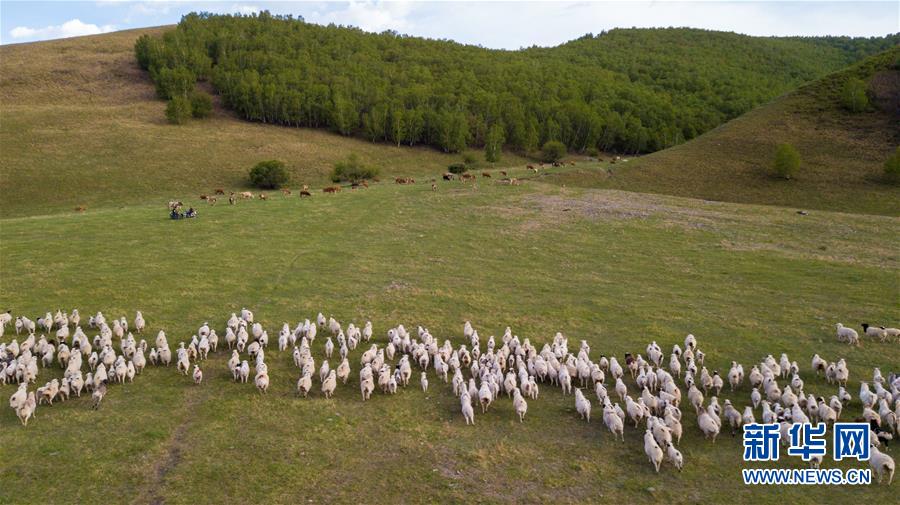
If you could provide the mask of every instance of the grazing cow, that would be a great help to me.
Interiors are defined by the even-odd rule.
[[[443,180],[448,181],[449,181],[453,180],[454,176],[452,173],[444,173],[442,177],[443,177]]]
[[[529,169],[534,173],[538,173],[538,169],[533,167],[529,166]]]
[[[308,197],[311,197],[311,193],[308,190],[304,189],[305,190],[301,190],[299,194],[301,199],[302,198],[305,196]]]
[[[432,186],[432,191],[436,191],[437,187],[438,186],[434,183],[432,183],[431,188]]]
[[[292,194],[291,190],[287,189],[282,189],[282,194],[285,196],[289,196]]]
[[[231,205],[235,205],[236,201],[235,193],[233,192],[232,192],[229,197],[229,204]]]
[[[324,188],[323,187],[323,192],[326,193],[336,193],[341,191],[341,190],[340,186],[332,186]]]
[[[309,191],[309,186],[306,184],[305,184],[302,186],[302,190],[305,191]]]
[[[574,161],[570,161],[570,165],[573,166],[577,165],[576,164],[576,162]]]
[[[508,176],[507,175],[507,172],[505,171],[500,171],[500,174],[504,177]]]
[[[241,199],[253,199],[253,194],[250,192],[244,191],[246,192],[241,192],[240,195]]]
[[[215,194],[218,195],[224,195],[225,193],[224,189],[218,188],[219,189],[215,189]]]
[[[215,205],[217,202],[217,198],[215,197],[209,197],[207,200],[207,202],[211,205]]]
[[[262,200],[267,200],[267,195],[263,193],[260,193],[259,195],[259,199]]]
[[[482,172],[482,176],[485,178],[491,178],[491,174],[490,173],[485,171],[486,172]]]
[[[208,195],[202,194],[199,197],[200,200],[204,200],[204,201],[208,199],[209,197]]]

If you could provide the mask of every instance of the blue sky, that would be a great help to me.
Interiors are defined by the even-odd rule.
[[[726,2],[713,1],[691,2],[660,1],[648,2],[394,2],[368,1],[340,2],[281,2],[242,0],[228,2],[212,1],[128,1],[118,0],[41,2],[0,0],[0,43],[17,43],[176,23],[183,14],[193,11],[253,13],[263,9],[278,14],[294,14],[316,23],[353,25],[369,31],[393,30],[404,33],[435,38],[446,38],[487,47],[512,49],[533,45],[556,45],[589,32],[595,33],[615,27],[687,26],[759,35],[837,35],[872,36],[900,32],[900,1],[870,2],[756,2],[748,1]]]

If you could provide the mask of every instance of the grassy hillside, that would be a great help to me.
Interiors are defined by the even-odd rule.
[[[381,167],[383,174],[435,175],[460,157],[445,155],[428,148],[399,148],[343,137],[318,130],[279,127],[247,123],[218,108],[211,119],[182,126],[168,125],[163,115],[165,103],[156,98],[152,84],[134,61],[133,44],[140,34],[161,32],[160,28],[36,43],[0,46],[0,212],[4,217],[70,210],[79,204],[92,208],[182,198],[222,188],[243,188],[248,169],[258,161],[275,158],[285,161],[293,176],[292,186],[323,183],[334,162],[357,152],[363,161]],[[509,154],[504,159],[511,164],[522,161]]]
[[[323,127],[348,135],[397,144],[426,144],[451,152],[474,146],[504,144],[520,151],[533,151],[548,141],[560,141],[577,153],[592,149],[648,153],[683,142],[804,83],[847,65],[861,54],[871,54],[896,44],[900,35],[857,39],[752,37],[739,34],[682,28],[613,30],[596,36],[589,35],[558,47],[503,51],[402,35],[389,31],[374,35],[351,27],[321,26],[264,11],[252,17],[191,13],[164,36],[140,38],[135,51],[138,62],[151,74],[161,98],[181,100],[195,93],[194,81],[209,81],[230,109],[248,120],[285,125]]]
[[[897,63],[900,49],[894,49],[805,86],[685,144],[610,167],[606,165],[589,167],[554,177],[557,182],[572,185],[602,187],[669,194],[716,200],[758,203],[900,216],[900,188],[882,182],[883,163],[900,143],[900,68]],[[867,82],[876,104],[869,112],[851,113],[841,107],[839,97],[843,83],[851,75]],[[773,178],[765,172],[771,166],[776,145],[785,141],[795,145],[803,158],[801,168],[791,181]]]
[[[898,237],[900,226],[894,218],[819,212],[805,217],[783,208],[705,202],[678,198],[527,183],[519,187],[441,183],[437,193],[424,186],[378,185],[369,190],[309,199],[283,198],[202,209],[200,219],[170,222],[156,203],[99,211],[0,220],[1,308],[32,316],[60,308],[131,317],[140,308],[148,320],[148,340],[164,328],[174,348],[207,320],[222,334],[228,314],[247,305],[274,337],[284,320],[294,324],[321,311],[345,323],[372,320],[376,342],[383,346],[388,327],[425,325],[440,339],[462,344],[462,323],[469,318],[485,340],[508,326],[540,348],[558,330],[569,336],[570,349],[583,339],[591,343],[591,358],[641,351],[653,339],[667,352],[689,332],[697,336],[710,370],[725,370],[734,358],[747,369],[769,353],[798,360],[807,393],[829,396],[837,390],[809,370],[813,351],[829,360],[848,359],[852,401],[841,420],[860,415],[859,384],[879,365],[885,375],[900,363],[898,344],[865,340],[860,349],[836,342],[834,322],[897,324],[898,254],[888,241],[860,243],[860,237]],[[702,438],[692,409],[684,402],[683,473],[666,463],[657,475],[643,454],[641,430],[628,423],[624,442],[611,440],[592,392],[594,415],[589,425],[577,417],[573,398],[546,384],[520,424],[505,396],[467,427],[451,390],[429,371],[431,387],[426,395],[414,384],[391,397],[378,392],[365,404],[359,398],[357,371],[362,346],[349,356],[355,372],[330,401],[322,398],[317,379],[309,399],[294,396],[298,374],[289,354],[272,346],[266,354],[272,384],[266,396],[230,380],[222,349],[203,364],[204,384],[198,387],[171,367],[149,368],[131,384],[112,386],[99,412],[91,411],[88,397],[38,408],[37,418],[23,429],[5,402],[16,386],[0,384],[1,503],[105,502],[113,495],[138,503],[237,503],[408,502],[582,503],[586,502],[733,503],[892,503],[898,485],[847,486],[745,487],[740,481],[742,439],[723,433],[714,444]],[[750,402],[748,385],[721,394],[741,409]],[[864,463],[832,461],[830,452],[822,467],[861,468]],[[778,467],[803,468],[807,465],[783,452]],[[322,333],[312,346],[317,365],[324,359]],[[62,372],[56,368],[39,372],[38,386]],[[892,443],[887,453],[900,460],[900,444]],[[630,394],[638,394],[634,381],[625,374]]]

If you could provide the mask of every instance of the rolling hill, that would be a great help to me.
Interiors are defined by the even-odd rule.
[[[334,162],[356,152],[364,162],[380,167],[383,175],[435,175],[460,158],[425,147],[397,147],[344,137],[319,130],[248,123],[217,107],[211,119],[180,126],[167,125],[164,115],[165,103],[156,97],[153,85],[134,61],[133,44],[140,35],[161,33],[163,27],[36,43],[0,46],[0,154],[0,210],[5,217],[71,211],[74,206],[100,207],[119,206],[193,196],[219,188],[245,188],[247,172],[257,161],[276,158],[285,162],[292,174],[292,185],[325,183]],[[503,160],[508,163],[522,163],[522,159],[508,153]]]
[[[713,200],[769,204],[848,212],[900,215],[900,189],[882,181],[883,163],[900,143],[900,48],[895,48],[804,86],[684,144],[613,166],[588,166],[544,179],[563,184],[677,195]],[[801,168],[791,181],[770,177],[765,171],[771,166],[776,145],[785,142],[795,144],[802,157]],[[875,105],[868,112],[852,113],[842,108],[839,98],[841,88],[847,77],[856,77],[866,81]]]
[[[504,51],[403,35],[390,31],[376,34],[349,27],[316,25],[288,16],[274,16],[265,11],[251,16],[192,13],[184,16],[176,28],[156,37],[142,37],[135,46],[136,58],[155,81],[159,97],[181,101],[196,94],[195,81],[209,82],[229,108],[247,120],[284,125],[322,127],[346,135],[397,144],[426,144],[452,153],[468,146],[503,145],[522,152],[534,151],[548,141],[561,141],[572,151],[608,150],[632,153],[656,151],[688,140],[789,90],[898,42],[900,35],[868,38],[774,38],[683,28],[655,29],[618,29],[596,35],[589,34],[562,46]]]

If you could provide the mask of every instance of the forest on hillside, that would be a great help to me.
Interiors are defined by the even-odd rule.
[[[528,153],[550,140],[562,141],[570,151],[600,150],[633,153],[656,151],[690,139],[800,85],[899,43],[900,34],[879,38],[815,37],[764,38],[693,29],[618,29],[596,35],[589,34],[558,47],[507,51],[401,35],[394,32],[370,33],[350,27],[316,25],[288,16],[275,16],[265,12],[250,16],[189,13],[176,27],[159,37],[141,36],[134,46],[139,66],[148,71],[161,98],[185,100],[197,95],[197,81],[208,81],[227,107],[246,120],[293,126],[323,128],[376,141],[410,145],[425,144],[453,153],[469,146],[501,145]]]

